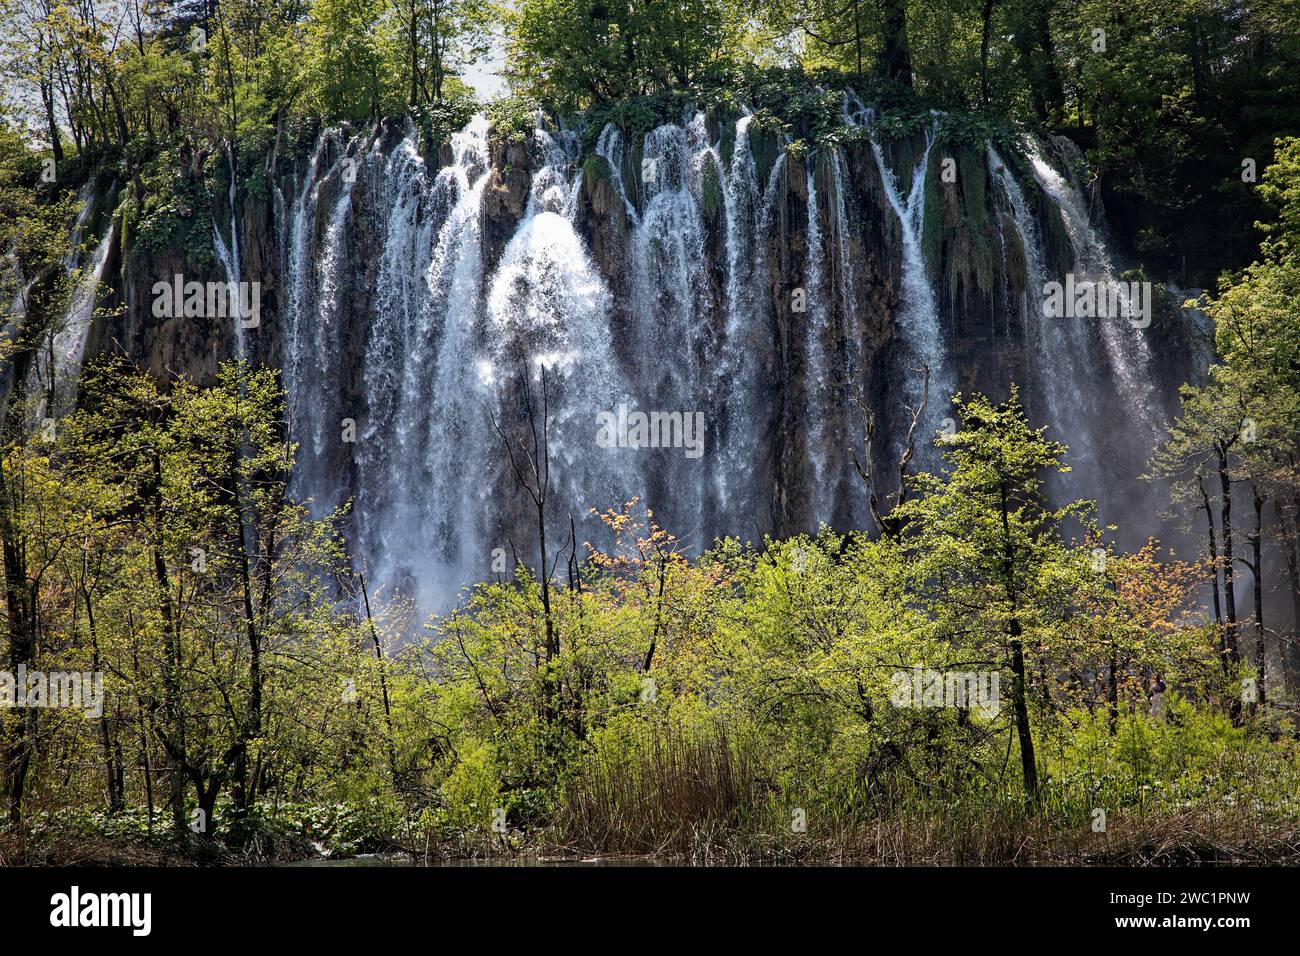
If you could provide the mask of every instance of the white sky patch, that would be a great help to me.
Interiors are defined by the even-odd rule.
[[[504,75],[505,59],[504,48],[499,38],[494,37],[489,52],[477,61],[465,66],[460,75],[462,80],[471,87],[482,101],[488,101],[506,93],[508,89]]]

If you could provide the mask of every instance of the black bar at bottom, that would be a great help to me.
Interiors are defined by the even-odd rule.
[[[787,936],[805,946],[818,940],[883,939],[877,932],[941,944],[1016,940],[1024,932],[1048,939],[1198,934],[1220,942],[1259,928],[1280,929],[1294,919],[1293,874],[1281,868],[1124,869],[1006,868],[699,868],[593,865],[561,867],[415,867],[95,869],[0,869],[0,904],[8,944],[34,936],[80,942],[109,941],[131,948],[169,943],[217,947],[254,941],[365,945],[414,935],[435,944],[516,941],[535,944],[566,940],[566,950],[595,951],[688,933],[694,945],[712,938],[731,947],[750,941],[767,946]],[[98,920],[119,916],[117,926],[52,925]],[[148,935],[143,935],[144,898],[115,895],[148,893]],[[73,888],[80,913],[73,919]]]

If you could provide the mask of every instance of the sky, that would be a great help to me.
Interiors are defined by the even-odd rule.
[[[487,56],[465,67],[461,74],[462,80],[472,87],[482,100],[489,100],[506,91],[506,83],[502,73],[504,66],[504,51],[499,39],[494,38],[491,49]]]

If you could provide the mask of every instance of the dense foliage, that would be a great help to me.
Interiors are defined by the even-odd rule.
[[[103,713],[42,712],[23,732],[19,711],[5,715],[7,758],[24,748],[30,760],[20,788],[9,775],[10,819],[29,818],[36,854],[77,832],[155,848],[181,841],[301,848],[307,838],[338,853],[400,845],[427,852],[499,852],[538,839],[581,850],[788,858],[829,852],[874,859],[887,851],[867,833],[902,827],[902,855],[997,859],[995,849],[911,842],[919,819],[955,829],[975,814],[1014,829],[1050,819],[1069,840],[1040,850],[1072,857],[1120,852],[1088,828],[1098,809],[1137,828],[1192,809],[1216,832],[1295,822],[1293,749],[1259,734],[1278,717],[1235,706],[1249,663],[1220,667],[1221,628],[1206,622],[1192,599],[1206,570],[1150,548],[1128,555],[1098,550],[1096,533],[1066,541],[1059,528],[1067,514],[1089,526],[1087,502],[1048,511],[1040,492],[1043,470],[1060,467],[1061,449],[1028,424],[1015,396],[999,405],[977,396],[960,401],[963,428],[940,440],[946,471],[914,478],[915,491],[884,538],[829,533],[750,546],[729,539],[691,561],[665,529],[639,523],[635,502],[602,515],[617,543],[607,551],[568,552],[568,582],[542,582],[528,569],[476,588],[459,611],[429,622],[427,641],[401,642],[409,609],[353,576],[331,521],[313,521],[284,495],[294,450],[279,434],[277,377],[231,364],[207,391],[181,383],[166,392],[130,369],[111,363],[88,373],[86,409],[62,419],[53,441],[12,445],[5,458],[7,539],[22,543],[24,578],[6,580],[11,596],[35,611],[30,669],[105,672]],[[897,696],[917,670],[1001,674],[1003,692],[949,706]]]
[[[1210,285],[1221,268],[1244,266],[1258,249],[1253,224],[1264,211],[1251,192],[1259,172],[1272,162],[1275,135],[1300,133],[1300,15],[1288,0],[1243,4],[1230,0],[1095,3],[1090,0],[989,0],[985,3],[836,0],[640,0],[636,3],[546,0],[494,5],[483,0],[338,0],[147,4],[134,0],[104,10],[89,2],[6,0],[0,4],[0,67],[17,94],[7,101],[5,124],[63,168],[74,157],[113,158],[139,194],[154,187],[139,178],[144,163],[171,147],[211,153],[235,143],[240,152],[280,154],[300,125],[408,113],[463,117],[468,66],[500,56],[514,97],[555,110],[620,109],[632,97],[761,98],[763,86],[783,101],[806,97],[810,82],[832,91],[854,84],[873,102],[923,104],[1066,133],[1083,147],[1129,251],[1188,285]],[[77,178],[75,164],[59,180],[63,189]],[[1213,237],[1198,226],[1209,220],[1220,226]]]

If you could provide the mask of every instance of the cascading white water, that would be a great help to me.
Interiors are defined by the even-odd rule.
[[[771,306],[768,284],[767,242],[775,196],[785,174],[787,155],[783,150],[772,165],[766,184],[760,187],[750,133],[753,117],[746,111],[736,122],[732,159],[722,189],[726,226],[727,290],[727,320],[719,354],[715,360],[713,394],[717,396],[713,416],[717,433],[712,486],[719,512],[753,514],[763,506],[759,482],[752,479],[761,472],[766,419],[772,414],[764,395],[763,366],[774,345],[769,320]]]
[[[65,270],[70,272],[79,266],[81,254],[81,244],[84,230],[90,218],[94,204],[93,181],[87,183],[80,188],[77,195],[78,211],[69,240],[69,250],[63,260]]]
[[[314,378],[320,382],[337,381],[337,360],[343,350],[340,321],[342,288],[353,267],[347,258],[345,245],[353,194],[351,184],[345,181],[326,218],[323,240],[317,249],[312,276],[315,281],[316,297],[315,306],[310,317],[310,354],[314,361]],[[311,430],[302,437],[310,441],[313,452],[319,456],[324,455],[327,438],[338,427],[337,422],[322,414],[311,415]]]
[[[913,367],[904,372],[907,376],[904,388],[913,409],[918,407],[921,395],[921,380],[916,371],[923,363],[929,367],[929,398],[923,419],[928,435],[936,432],[934,425],[948,415],[948,397],[955,389],[955,379],[940,324],[937,304],[927,270],[922,242],[925,216],[925,192],[930,158],[937,131],[937,121],[927,129],[922,153],[912,173],[907,199],[902,198],[896,176],[886,162],[879,142],[873,135],[871,146],[881,178],[886,198],[898,218],[902,243],[902,306],[898,314],[898,322]],[[923,440],[917,450],[920,460],[925,460],[929,452],[928,442]]]
[[[318,137],[309,163],[294,201],[288,229],[288,250],[284,256],[287,266],[285,279],[288,328],[284,350],[283,375],[289,403],[290,430],[295,441],[302,445],[318,431],[316,421],[322,417],[323,395],[337,393],[337,384],[324,381],[313,373],[312,352],[308,342],[319,296],[313,266],[316,253],[316,214],[322,191],[329,184],[337,181],[338,165],[342,158],[342,143],[339,131],[327,130]],[[323,514],[337,504],[338,478],[314,441],[308,455],[306,448],[301,449],[291,485],[292,492],[313,498],[316,514]]]
[[[749,133],[754,117],[745,114],[736,123],[732,157],[724,188],[726,220],[727,292],[728,312],[727,333],[729,337],[740,333],[752,319],[755,292],[753,251],[757,212],[756,203],[758,186]]]
[[[514,541],[493,539],[492,503],[502,483],[507,455],[495,428],[510,430],[512,388],[522,368],[534,379],[543,365],[548,373],[552,494],[562,508],[596,499],[611,504],[638,490],[636,476],[618,476],[610,458],[590,454],[596,409],[611,408],[628,396],[613,362],[608,333],[609,294],[572,226],[580,187],[575,134],[538,127],[533,136],[542,158],[533,175],[528,207],[491,277],[484,276],[483,199],[489,172],[486,118],[478,116],[450,140],[452,162],[430,173],[410,123],[394,147],[385,149],[380,135],[357,166],[375,199],[375,229],[382,250],[374,271],[374,316],[366,332],[360,381],[366,412],[355,450],[357,531],[361,556],[379,583],[402,586],[425,609],[447,605],[465,584],[488,575],[495,549],[513,549]],[[312,228],[322,183],[334,176],[342,156],[360,151],[351,143],[320,183],[312,182],[327,150],[322,140],[300,193],[289,235],[295,359],[295,402],[308,456],[328,454],[334,423],[300,410],[318,407],[322,384],[330,383],[322,357],[306,362],[301,350],[341,349],[333,323],[342,320],[340,295],[355,290],[343,259],[350,231],[360,226],[346,186],[331,203],[318,237]],[[313,255],[319,260],[314,270],[304,265]],[[303,286],[315,278],[317,291]]]
[[[1025,284],[1021,304],[1021,315],[1030,349],[1028,355],[1029,369],[1046,404],[1047,420],[1054,438],[1069,444],[1068,458],[1074,473],[1073,484],[1095,492],[1097,445],[1094,432],[1101,416],[1094,400],[1095,388],[1091,387],[1096,369],[1089,331],[1078,322],[1045,314],[1045,288],[1048,278],[1039,228],[1018,180],[991,143],[985,150],[990,181],[1001,186],[1025,265]]]
[[[532,379],[533,402],[538,414],[544,396],[550,415],[551,470],[558,516],[566,511],[582,519],[582,503],[596,501],[610,507],[642,490],[636,460],[628,455],[611,454],[595,447],[597,411],[614,412],[618,405],[631,399],[630,390],[615,362],[609,329],[610,295],[573,223],[581,181],[577,137],[565,130],[553,136],[539,118],[533,139],[542,152],[542,165],[534,175],[526,214],[506,247],[490,283],[487,303],[489,358],[483,369],[484,382],[499,387],[499,398],[505,400],[514,393],[507,386],[521,375]],[[539,394],[543,368],[546,372],[546,396]],[[503,420],[510,412],[503,404],[496,412]]]
[[[237,174],[233,150],[228,142],[226,148],[230,180],[227,196],[230,213],[230,245],[226,245],[215,222],[213,226],[214,251],[226,274],[228,307],[226,312],[232,323],[235,358],[241,362],[248,358],[245,322],[251,317],[243,312],[244,293],[241,287],[242,277],[240,257],[236,184]],[[238,503],[241,531],[246,554],[256,554],[259,547],[258,538],[246,510],[249,490],[246,478],[241,477],[239,481],[240,495]],[[245,385],[241,379],[238,389],[241,397],[245,394]],[[241,444],[240,455],[247,454],[248,448]]]
[[[428,474],[420,465],[425,459],[423,419],[412,412],[424,403],[421,388],[435,369],[432,364],[444,314],[435,312],[427,265],[433,258],[443,225],[469,183],[463,160],[438,174],[431,174],[419,152],[415,130],[408,120],[402,138],[383,167],[381,211],[386,209],[375,294],[375,311],[364,353],[362,376],[369,409],[359,457],[365,488],[389,487],[397,493],[398,501],[371,501],[374,508],[404,508],[404,482],[410,478],[427,482]]]
[[[229,247],[224,241],[217,226],[213,223],[213,234],[214,250],[225,272],[228,290],[228,315],[232,317],[236,358],[243,359],[247,356],[245,328],[245,317],[241,313],[241,295],[240,288],[241,276],[236,203],[236,171],[233,154],[227,144],[227,156],[230,174],[230,182],[228,190],[228,203],[230,207],[230,219],[229,228],[231,239]]]
[[[669,514],[682,517],[688,535],[698,544],[723,531],[715,515],[751,513],[764,507],[762,484],[756,479],[771,411],[762,383],[763,365],[772,345],[766,249],[776,194],[783,181],[787,158],[783,151],[760,185],[750,137],[753,116],[746,113],[736,120],[731,158],[724,163],[720,144],[710,141],[704,113],[688,111],[681,124],[665,124],[644,136],[640,213],[626,190],[621,173],[611,174],[633,225],[629,242],[631,293],[627,306],[634,319],[632,334],[637,361],[632,384],[651,408],[703,412],[707,424],[709,449],[706,463],[661,456],[644,475],[643,486],[671,494],[675,505]],[[719,213],[724,262],[722,302],[711,296],[709,220]],[[615,171],[623,165],[622,139],[611,125],[601,132],[597,149]]]
[[[861,427],[857,402],[867,383],[860,365],[857,293],[852,234],[848,210],[849,177],[843,148],[837,144],[808,158],[808,260],[805,264],[806,281],[810,286],[807,341],[814,413],[804,416],[813,486],[818,491],[809,505],[810,531],[822,523],[850,521],[857,525],[866,520],[864,490],[849,456]],[[826,180],[825,197],[827,233],[817,212],[822,208],[815,165],[819,159]]]
[[[58,384],[55,339],[60,330],[66,327],[72,311],[70,307],[57,326],[51,329],[44,343],[37,350],[34,363],[28,377],[28,392],[41,396],[40,416],[44,416],[49,408],[57,406],[55,391]],[[88,182],[79,189],[77,196],[78,210],[69,239],[68,253],[63,257],[63,268],[71,276],[81,265],[83,233],[92,213],[94,202],[93,182]],[[34,279],[26,283],[19,282],[19,290],[11,308],[12,321],[7,337],[8,342],[14,339],[26,318],[26,293],[34,283]],[[74,305],[82,290],[77,288],[68,306]],[[90,277],[82,276],[79,285],[84,285]],[[96,287],[97,294],[98,279],[94,279]]]
[[[804,290],[806,295],[805,322],[806,378],[806,394],[809,408],[827,409],[831,400],[827,369],[828,361],[826,340],[828,307],[823,290],[823,240],[816,182],[815,154],[806,160],[806,244],[804,262]],[[813,487],[824,489],[827,464],[825,426],[827,417],[821,413],[808,416],[806,423],[806,451],[811,469]],[[815,508],[815,519],[823,520],[829,517],[826,498],[821,498],[821,508]]]
[[[1158,408],[1150,366],[1150,352],[1144,333],[1133,324],[1127,314],[1131,305],[1122,282],[1117,284],[1121,308],[1125,314],[1094,319],[1060,318],[1061,322],[1095,322],[1107,355],[1108,363],[1122,396],[1131,413],[1144,428],[1144,440],[1153,439],[1157,430]],[[1030,137],[1026,139],[1026,153],[1040,187],[1053,199],[1060,212],[1075,255],[1074,273],[1076,280],[1102,284],[1117,282],[1118,273],[1106,244],[1090,220],[1085,202],[1077,189],[1046,160],[1036,140]]]
[[[787,514],[814,526],[819,519],[862,526],[862,492],[848,462],[857,386],[869,384],[860,354],[859,250],[846,149],[827,145],[811,153],[800,171],[807,189],[802,217],[787,204],[792,166],[784,148],[762,165],[756,158],[754,116],[737,117],[729,155],[702,112],[693,111],[644,135],[639,176],[628,168],[624,133],[611,124],[594,141],[616,195],[618,276],[608,285],[587,244],[603,226],[585,219],[580,133],[539,120],[530,140],[534,158],[526,207],[503,246],[485,236],[485,191],[509,188],[491,179],[487,121],[480,115],[451,139],[449,165],[431,168],[412,124],[353,137],[323,133],[291,202],[281,201],[288,315],[285,366],[294,409],[292,425],[310,478],[298,489],[331,506],[348,486],[356,493],[352,541],[359,558],[381,585],[400,586],[424,608],[446,608],[466,583],[488,577],[495,549],[530,561],[527,524],[535,519],[511,472],[501,433],[528,434],[523,388],[539,413],[541,371],[546,375],[551,470],[548,533],[563,542],[570,514],[590,532],[589,508],[612,508],[636,495],[691,546],[707,545],[716,534],[762,534],[777,481],[807,473],[807,494]],[[897,217],[901,264],[888,373],[905,399],[884,413],[894,435],[906,424],[901,407],[919,400],[919,363],[931,365],[928,427],[943,418],[954,375],[923,250],[926,178],[939,124],[930,124],[904,193],[872,131],[871,112],[846,100],[846,117],[865,129],[886,199]],[[706,455],[692,460],[681,448],[635,449],[599,447],[597,416],[625,406],[646,411],[704,413]],[[1038,231],[1017,183],[991,149],[987,158],[1026,261],[1027,311],[1046,270]],[[786,370],[772,366],[785,327],[804,360],[803,403],[779,396]],[[780,275],[803,283],[806,312],[781,315],[768,246],[782,254]],[[1050,328],[1038,323],[1043,368],[1082,369]],[[793,220],[807,224],[801,262],[771,240]],[[779,467],[771,457],[795,415],[804,444]],[[344,451],[335,440],[341,413],[362,422],[356,448]],[[341,172],[347,163],[359,169],[365,201],[357,203]],[[378,253],[364,263],[346,261],[362,241]],[[1050,399],[1065,413],[1069,390]],[[338,407],[357,394],[357,409]]]
[[[881,144],[874,131],[874,113],[852,92],[845,94],[843,113],[846,122],[865,128],[886,198],[898,220],[901,238],[901,303],[897,313],[897,324],[902,335],[902,353],[895,362],[894,373],[903,383],[901,390],[910,409],[918,409],[922,393],[922,365],[929,368],[929,393],[916,450],[917,461],[932,468],[936,463],[930,440],[949,413],[949,397],[955,390],[956,378],[940,323],[938,308],[924,255],[923,241],[926,183],[931,153],[937,136],[939,115],[933,112],[931,123],[925,132],[922,152],[912,172],[907,197],[902,196],[896,174],[886,161]],[[902,422],[893,429],[900,448],[903,440]]]
[[[682,125],[666,124],[645,135],[642,150],[641,212],[632,218],[633,228],[627,242],[631,280],[626,307],[631,315],[628,352],[633,356],[636,403],[639,407],[706,412],[711,452],[703,461],[683,461],[676,455],[655,453],[652,461],[640,463],[645,470],[659,472],[637,490],[653,498],[650,506],[663,510],[660,496],[670,489],[686,522],[678,531],[700,540],[704,535],[704,513],[708,505],[708,475],[716,437],[711,373],[716,357],[718,332],[713,323],[706,214],[702,199],[707,179],[719,197],[725,177],[715,146],[709,142],[703,114],[694,114]],[[612,125],[603,134],[611,167],[623,158]],[[626,205],[632,205],[621,177],[614,179]]]
[[[40,383],[46,399],[42,415],[58,417],[70,411],[75,401],[77,383],[83,363],[104,273],[117,230],[117,218],[113,216],[92,257],[88,270],[83,273],[72,295],[67,309],[50,340],[47,354],[38,357],[37,367]]]
[[[611,122],[605,126],[598,138],[595,154],[608,161],[612,179],[620,197],[629,222],[636,224],[641,220],[635,206],[629,198],[623,181],[623,165],[625,158],[621,129]]]
[[[486,118],[478,116],[451,140],[452,163],[431,176],[419,149],[415,130],[408,122],[401,140],[384,163],[373,163],[387,216],[382,224],[382,252],[376,284],[376,318],[366,341],[363,380],[368,413],[358,450],[358,523],[375,575],[384,583],[407,581],[423,607],[447,602],[472,575],[485,576],[488,563],[486,507],[497,463],[489,460],[489,427],[486,404],[492,396],[481,376],[485,352],[482,322],[482,199],[489,173]]]
[[[646,200],[630,239],[633,276],[636,347],[641,354],[652,355],[666,341],[676,341],[676,349],[685,351],[674,362],[662,363],[660,381],[651,384],[668,388],[675,399],[692,391],[698,398],[704,366],[712,358],[707,352],[708,338],[700,333],[706,326],[710,303],[704,292],[707,283],[704,216],[699,201],[699,180],[708,172],[722,181],[716,152],[705,142],[702,116],[688,126],[664,125],[646,135],[642,155],[647,177],[643,187]]]
[[[836,272],[841,306],[840,318],[842,323],[852,314],[856,306],[856,287],[854,276],[847,198],[849,177],[843,149],[837,144],[830,153],[830,166],[834,215],[832,220],[835,255],[833,266]],[[858,373],[856,351],[851,344],[846,355],[846,379],[854,382]],[[847,334],[847,328],[841,323],[840,331]],[[850,341],[849,337],[845,334],[846,343]]]

